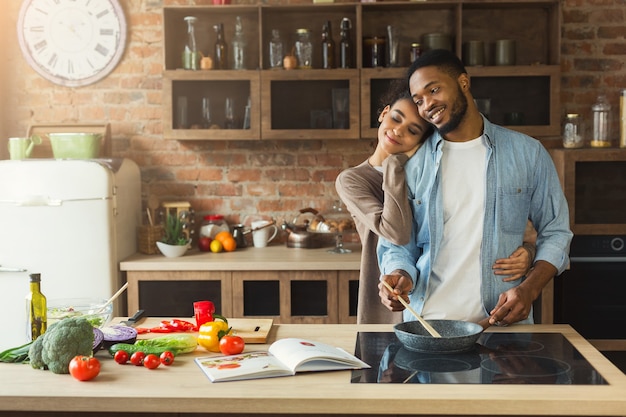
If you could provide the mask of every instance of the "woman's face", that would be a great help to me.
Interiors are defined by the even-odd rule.
[[[389,154],[394,154],[407,152],[415,149],[422,141],[423,137],[429,126],[427,122],[419,116],[416,106],[410,98],[397,100],[393,105],[384,108],[379,117],[380,124],[378,130],[378,142],[382,149]]]

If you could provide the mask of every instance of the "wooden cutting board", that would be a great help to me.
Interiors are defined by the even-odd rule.
[[[228,323],[233,329],[234,333],[243,338],[246,343],[253,344],[262,344],[266,343],[268,336],[273,324],[273,319],[249,318],[228,318]],[[146,317],[138,321],[136,327],[150,328],[158,326],[161,320],[167,320],[170,318],[158,317]],[[144,333],[140,337],[146,339],[164,335],[163,333]],[[127,319],[124,317],[117,317],[112,320],[110,324],[117,324],[121,321]],[[192,316],[191,318],[181,317],[180,319],[195,323],[195,319]]]
[[[243,338],[245,342],[251,344],[258,343],[262,344],[267,342],[267,338],[273,324],[273,319],[255,319],[233,318],[228,320],[229,325],[233,327],[233,333]]]

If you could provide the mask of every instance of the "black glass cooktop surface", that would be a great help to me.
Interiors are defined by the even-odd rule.
[[[429,354],[410,351],[404,348],[393,332],[358,332],[355,355],[369,364],[372,368],[352,371],[352,383],[411,383],[434,384],[542,384],[607,385],[606,381],[564,336],[558,333],[483,333],[472,350],[463,353],[445,354]]]

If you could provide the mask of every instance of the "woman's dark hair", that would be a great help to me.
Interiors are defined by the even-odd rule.
[[[462,62],[454,52],[446,49],[433,49],[425,52],[416,60],[412,63],[408,70],[407,77],[407,81],[415,71],[421,68],[432,66],[434,66],[451,77],[455,79],[467,71]]]
[[[410,90],[409,92],[408,86],[405,80],[398,79],[396,80],[392,80],[389,87],[385,93],[381,97],[379,103],[379,107],[377,110],[377,117],[379,116],[387,105],[392,106],[398,101],[402,99],[411,99]]]

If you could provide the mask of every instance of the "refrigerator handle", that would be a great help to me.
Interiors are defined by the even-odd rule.
[[[22,200],[8,200],[0,201],[0,203],[8,204],[16,206],[60,206],[63,204],[63,200],[57,199],[53,199],[49,197],[43,196],[32,196]]]

